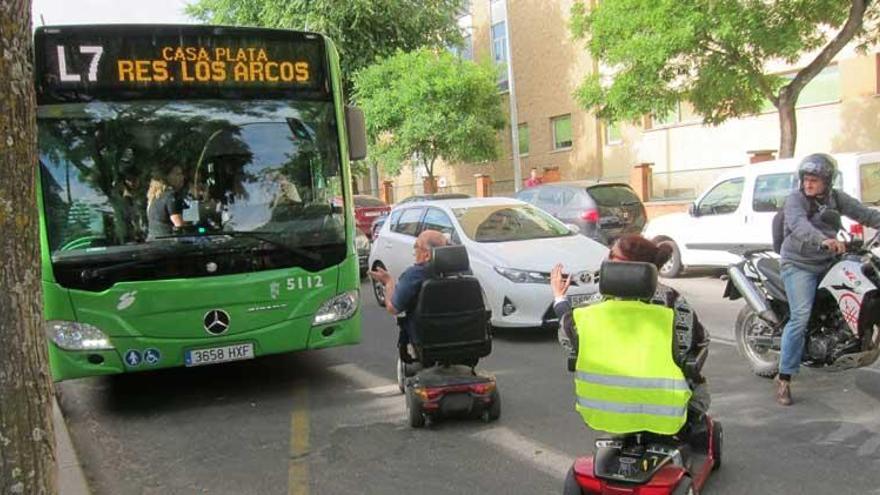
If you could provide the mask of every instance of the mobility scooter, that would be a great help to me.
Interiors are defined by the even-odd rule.
[[[477,279],[469,274],[469,260],[464,246],[445,246],[434,249],[431,264],[431,276],[423,283],[414,312],[408,315],[414,322],[416,363],[408,364],[398,362],[398,385],[405,395],[409,425],[416,428],[425,426],[426,422],[450,416],[482,417],[484,421],[494,421],[500,417],[501,409],[500,395],[494,376],[474,370],[478,361],[491,353],[490,313],[485,307],[481,288]]]
[[[638,495],[683,495],[700,493],[711,472],[720,467],[723,436],[721,423],[690,409],[688,421],[682,430],[671,436],[642,431],[634,431],[616,436],[596,440],[594,455],[576,459],[565,480],[563,495],[633,494]],[[646,263],[619,263],[605,262],[600,273],[600,292],[604,295],[614,298],[649,301],[657,287],[657,271],[653,265]],[[707,355],[705,350],[695,358],[687,361],[684,366],[700,368]],[[576,355],[568,360],[569,371],[575,371]]]

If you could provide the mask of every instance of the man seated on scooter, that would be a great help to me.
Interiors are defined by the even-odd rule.
[[[835,255],[845,253],[846,245],[837,239],[837,228],[822,221],[821,212],[827,208],[837,210],[842,214],[875,229],[880,228],[880,212],[864,206],[857,200],[841,191],[832,188],[837,169],[836,161],[830,155],[818,153],[807,156],[801,162],[798,169],[800,187],[786,198],[784,206],[784,236],[780,252],[781,258],[781,273],[790,309],[790,317],[783,330],[778,374],[776,378],[776,400],[780,405],[789,406],[792,402],[790,384],[791,378],[798,373],[805,345],[804,334],[809,321],[817,289],[822,276],[833,263]]]
[[[434,230],[425,230],[416,239],[414,246],[415,264],[404,271],[397,282],[387,271],[380,267],[369,272],[371,277],[384,285],[385,293],[386,309],[393,315],[399,315],[398,322],[400,329],[398,341],[399,355],[401,360],[408,364],[413,362],[413,357],[410,353],[409,348],[415,334],[411,320],[406,314],[412,312],[415,308],[422,285],[430,276],[429,269],[433,249],[447,245],[447,239],[441,232]]]
[[[708,350],[709,340],[708,334],[687,302],[675,289],[658,283],[654,295],[649,302],[671,310],[669,322],[672,326],[672,341],[669,347],[673,362],[681,371],[688,385],[687,414],[688,432],[705,431],[703,417],[710,405],[710,397],[705,379],[701,371]],[[579,357],[578,339],[580,326],[603,324],[597,321],[590,321],[588,312],[583,311],[583,307],[573,309],[565,296],[571,279],[563,276],[564,268],[561,264],[555,266],[551,273],[551,285],[554,296],[554,309],[560,320],[559,341],[572,357]],[[671,250],[667,244],[658,245],[638,235],[626,235],[617,240],[612,246],[609,255],[609,261],[648,262],[659,268],[670,258]],[[590,307],[602,303],[606,298],[598,293],[586,306]],[[576,370],[591,375],[596,370]],[[611,360],[620,356],[605,356]],[[631,354],[625,350],[620,350],[624,354]],[[676,434],[677,430],[666,434]],[[616,315],[605,315],[612,318]]]

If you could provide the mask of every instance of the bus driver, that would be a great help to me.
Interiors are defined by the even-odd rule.
[[[184,206],[183,202],[179,197],[179,193],[183,188],[185,180],[181,166],[175,166],[166,174],[159,172],[154,172],[147,193],[147,209],[148,231],[147,240],[153,240],[159,237],[171,235],[174,227],[181,227],[185,224],[182,214]]]

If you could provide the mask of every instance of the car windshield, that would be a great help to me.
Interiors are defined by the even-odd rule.
[[[211,249],[247,253],[254,245],[239,234],[251,233],[277,247],[291,250],[331,244],[344,245],[344,216],[341,208],[331,206],[333,198],[341,194],[341,175],[333,104],[328,102],[232,101],[201,100],[165,102],[86,103],[44,106],[38,111],[40,169],[49,245],[54,262],[73,259],[88,263],[129,257],[133,253],[190,253],[193,236],[211,237],[211,242],[202,242],[200,252]],[[293,259],[286,265],[298,265]]]
[[[544,238],[552,238],[572,235],[571,231],[563,224],[541,210],[525,204],[502,204],[454,208],[453,211],[464,232],[465,236],[477,242],[496,242],[517,241]]]

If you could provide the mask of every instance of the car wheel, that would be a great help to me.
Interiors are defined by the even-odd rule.
[[[374,295],[378,305],[383,308],[386,308],[385,288],[382,284],[375,280],[371,278],[371,282],[373,290]],[[373,269],[380,267],[384,269],[384,265],[381,263],[374,263]]]
[[[683,269],[680,252],[675,242],[668,239],[655,240],[658,245],[668,245],[672,248],[672,253],[669,260],[660,268],[659,273],[662,277],[669,278],[674,278],[680,275]]]

